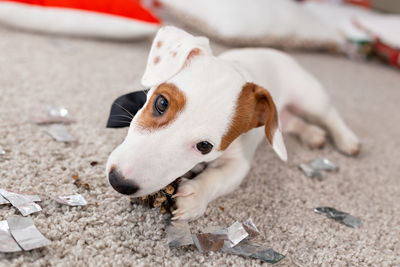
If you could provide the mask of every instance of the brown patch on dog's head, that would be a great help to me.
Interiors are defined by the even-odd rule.
[[[161,48],[162,44],[162,41],[158,41],[156,45],[157,48]]]
[[[265,125],[265,136],[272,145],[273,135],[278,126],[278,117],[276,108],[271,96],[267,90],[253,83],[246,83],[242,88],[242,90],[237,101],[236,110],[229,129],[223,137],[219,149],[224,150],[238,137],[242,134],[254,128]]]
[[[178,115],[183,109],[186,103],[186,98],[183,92],[176,87],[176,86],[172,84],[166,83],[159,85],[152,95],[150,99],[144,109],[137,122],[140,127],[147,130],[154,130],[162,127],[167,125],[176,119]],[[162,95],[168,102],[168,108],[162,115],[154,114],[154,103],[159,95]]]
[[[158,64],[160,61],[160,57],[158,56],[156,56],[153,61],[154,64]]]

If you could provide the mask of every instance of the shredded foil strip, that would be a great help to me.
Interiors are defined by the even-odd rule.
[[[350,227],[357,228],[361,226],[362,222],[363,221],[359,218],[351,215],[349,213],[343,212],[331,207],[318,207],[314,209],[314,212],[327,216],[327,217],[335,220],[345,225]]]
[[[46,246],[52,243],[51,241],[44,237],[35,226],[31,218],[18,216],[14,216],[7,219],[9,230],[12,236],[18,244],[23,250],[30,250]]]
[[[252,241],[256,237],[261,234],[251,219],[249,219],[243,223],[237,222],[226,228],[209,227],[209,232],[193,234],[191,234],[190,228],[187,222],[175,222],[168,225],[166,230],[167,232],[168,245],[175,248],[194,244],[198,250],[202,253],[213,251],[219,251],[231,254],[258,259],[265,262],[272,263],[280,262],[285,256],[277,252],[272,249]]]

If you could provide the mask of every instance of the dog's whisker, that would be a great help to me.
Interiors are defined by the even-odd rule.
[[[129,124],[132,122],[130,121],[116,120],[111,120],[109,121],[116,122],[121,122]]]
[[[110,115],[110,117],[122,117],[130,119],[134,119],[130,117],[131,116],[123,115]]]
[[[118,106],[128,113],[128,114],[132,116],[132,120],[134,116],[134,115],[128,111],[128,110],[118,103],[115,102],[114,104]]]

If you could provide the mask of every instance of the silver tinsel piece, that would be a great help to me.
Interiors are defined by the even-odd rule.
[[[249,235],[245,229],[242,224],[237,221],[229,227],[227,229],[227,236],[230,243],[230,247],[234,247],[235,246],[240,242],[245,239]]]
[[[7,204],[11,203],[0,194],[0,205]]]
[[[318,207],[314,209],[314,212],[321,214],[322,214],[343,224],[350,227],[357,228],[362,224],[362,220],[361,219],[351,215],[349,213],[343,212],[331,207]]]
[[[24,216],[26,216],[33,213],[41,211],[42,209],[39,205],[33,202],[29,202],[16,207],[21,213]]]
[[[14,216],[7,219],[7,221],[11,234],[17,242],[24,250],[30,250],[46,246],[52,243],[51,241],[44,237],[35,226],[31,218],[18,216]]]
[[[249,219],[244,222],[242,224],[244,228],[249,235],[249,238],[254,238],[261,234],[260,233],[258,229],[250,217]]]
[[[1,221],[0,222],[0,252],[14,252],[21,251],[21,249],[11,235],[8,225],[7,221],[5,220]]]
[[[334,163],[328,159],[324,158],[317,158],[317,159],[313,161],[310,165],[314,170],[321,171],[338,171],[339,169],[338,165]]]
[[[305,164],[300,164],[299,167],[303,172],[305,175],[311,178],[317,178],[318,180],[322,180],[323,178],[323,176],[321,172],[317,170],[315,170],[309,166]]]
[[[285,256],[277,252],[272,249],[258,244],[248,240],[244,240],[234,247],[230,248],[224,248],[223,251],[232,254],[258,259],[265,262],[273,264],[278,262],[284,258],[285,258]]]
[[[58,105],[47,105],[46,108],[48,115],[52,117],[67,117],[69,112],[68,111],[65,107]]]
[[[59,196],[53,197],[58,203],[71,206],[83,206],[87,205],[87,202],[82,195],[78,194],[74,195],[66,196]]]
[[[170,221],[166,228],[168,246],[171,247],[179,247],[193,244],[193,241],[190,229],[188,222],[184,221],[170,222],[172,221]]]
[[[70,133],[67,130],[65,126],[57,124],[56,124],[49,126],[50,127],[44,129],[45,132],[51,136],[58,142],[66,142],[64,143],[72,142],[74,139]]]
[[[34,195],[22,194],[5,190],[6,189],[0,189],[0,195],[20,211],[23,216],[27,216],[28,215],[42,210],[40,206],[37,204],[33,202],[36,202],[41,201],[40,197],[38,195]]]

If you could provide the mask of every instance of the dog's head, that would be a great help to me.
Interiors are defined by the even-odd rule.
[[[271,96],[267,90],[246,80],[231,64],[212,55],[208,39],[201,37],[195,37],[179,29],[169,26],[160,29],[153,42],[142,81],[143,85],[150,87],[145,105],[136,115],[132,121],[126,138],[110,155],[107,165],[107,172],[110,183],[118,192],[134,196],[142,196],[157,191],[188,171],[200,162],[209,162],[219,157],[230,145],[240,135],[256,127],[264,126],[266,138],[280,157],[286,161],[286,151],[279,127],[278,114]]]

